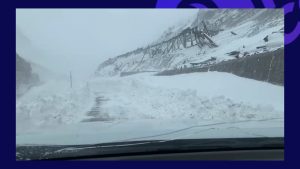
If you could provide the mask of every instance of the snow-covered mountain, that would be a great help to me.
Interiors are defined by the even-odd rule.
[[[118,75],[122,72],[143,71],[160,71],[168,69],[180,68],[184,66],[189,67],[193,63],[197,63],[204,62],[214,57],[216,63],[225,60],[236,58],[227,53],[238,51],[239,55],[235,57],[247,56],[250,54],[274,50],[284,46],[283,23],[284,23],[283,12],[281,9],[270,10],[266,9],[205,9],[200,11],[188,20],[183,21],[178,25],[172,26],[163,33],[163,35],[153,42],[149,42],[149,46],[141,47],[133,51],[128,52],[122,55],[108,59],[99,65],[95,75],[102,76],[111,76]],[[199,30],[205,34],[202,38],[203,43],[195,45],[197,39],[192,36],[187,36],[188,39],[183,40],[181,36]],[[177,44],[190,40],[190,44],[187,46],[183,44]],[[174,42],[178,45],[174,47]],[[216,45],[211,45],[213,43]]]
[[[53,80],[66,79],[65,75],[62,75],[51,70],[41,64],[46,62],[41,62],[44,58],[44,53],[40,51],[38,47],[33,44],[32,42],[21,29],[17,26],[16,29],[16,51],[23,59],[27,61],[31,68],[32,73],[37,74],[39,77],[40,82],[45,82],[51,80]]]

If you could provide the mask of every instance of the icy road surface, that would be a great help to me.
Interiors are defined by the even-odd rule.
[[[284,116],[284,87],[236,76],[230,73],[210,72],[203,72],[172,76],[152,76],[154,73],[143,73],[125,77],[95,78],[77,88],[70,90],[65,82],[53,82],[34,88],[24,96],[17,100],[17,144],[84,144],[152,139],[207,138],[283,136]]]

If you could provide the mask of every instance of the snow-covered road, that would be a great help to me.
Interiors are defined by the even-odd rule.
[[[283,117],[283,95],[283,87],[274,85],[267,83],[239,77],[228,73],[212,72],[206,73],[197,73],[173,76],[151,76],[151,73],[145,73],[121,78],[117,77],[108,79],[97,79],[92,82],[92,89],[102,93],[103,97],[107,98],[109,101],[104,104],[102,108],[104,112],[109,112],[109,115],[115,118],[130,119],[138,119],[142,118],[151,119],[161,118],[165,119],[176,118],[196,120],[229,120],[256,119],[278,116]]]
[[[32,90],[25,96],[17,100],[17,143],[22,144],[66,144],[102,142],[124,140],[132,138],[146,137],[188,128],[192,129],[193,133],[177,134],[180,139],[188,135],[194,135],[199,131],[197,126],[218,123],[222,123],[214,128],[214,132],[210,135],[221,136],[220,132],[216,132],[216,128],[222,129],[229,128],[231,132],[238,132],[241,127],[247,128],[251,134],[263,135],[267,134],[283,136],[284,100],[284,87],[240,77],[228,73],[212,72],[203,72],[172,76],[153,76],[153,73],[143,73],[125,77],[96,78],[76,89],[58,88],[66,85],[57,83],[38,87]],[[206,134],[202,137],[208,137],[210,128],[204,128]],[[63,138],[58,141],[54,139],[55,135]],[[266,131],[262,133],[261,127],[265,127]],[[173,133],[168,138],[175,138]],[[237,134],[242,137],[246,134]],[[226,136],[232,136],[232,133]]]

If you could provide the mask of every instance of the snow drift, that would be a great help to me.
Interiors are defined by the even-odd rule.
[[[17,102],[17,144],[83,144],[116,141],[168,132],[188,127],[213,123],[226,123],[226,125],[213,126],[214,130],[200,133],[202,137],[251,137],[260,135],[267,136],[283,136],[284,100],[284,92],[283,87],[240,77],[228,73],[212,72],[207,72],[165,77],[154,76],[150,73],[141,74],[124,77],[97,78],[89,81],[89,85],[73,91],[61,92],[54,94],[50,89],[57,91],[57,84],[36,91],[32,90],[27,96]],[[83,122],[91,117],[86,113],[93,107],[95,98],[99,96],[105,98],[99,109],[100,115],[105,113],[108,118],[92,122]],[[197,137],[200,129],[196,127],[191,130],[192,133],[179,133],[155,138],[169,139]],[[215,129],[229,130],[225,133]],[[39,95],[43,90],[43,96]],[[62,138],[57,141],[56,137]]]

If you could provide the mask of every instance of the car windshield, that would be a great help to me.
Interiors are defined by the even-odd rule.
[[[282,9],[128,9],[16,9],[16,128],[17,158],[26,146],[62,146],[52,152],[63,152],[67,150],[73,150],[74,146],[95,145],[106,148],[119,146],[144,145],[157,140],[165,145],[171,145],[170,141],[182,140],[229,139],[249,138],[253,139],[266,138],[284,138],[284,18]],[[254,142],[248,142],[238,145],[249,146]],[[172,149],[178,148],[178,143]]]

